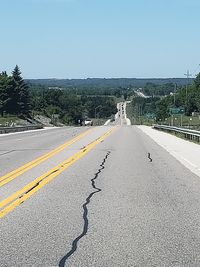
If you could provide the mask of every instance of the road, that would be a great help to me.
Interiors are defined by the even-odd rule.
[[[118,267],[128,266],[141,267],[191,266],[200,267],[200,178],[191,172],[136,126],[127,126],[120,107],[120,119],[110,126],[94,127],[72,127],[12,135],[0,137],[1,156],[0,201],[1,212],[0,227],[0,266],[37,266],[48,267],[52,266],[89,267]],[[148,152],[152,160],[148,159]]]
[[[151,96],[146,96],[143,92],[136,90],[134,91],[137,96],[140,97],[144,98],[148,98]]]

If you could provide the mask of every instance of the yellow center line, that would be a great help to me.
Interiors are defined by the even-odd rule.
[[[0,177],[0,187],[6,184],[27,171],[38,165],[51,157],[52,157],[60,152],[77,141],[91,132],[94,128],[92,129],[90,129],[80,134],[63,144],[47,153],[39,157],[12,171]]]
[[[0,214],[0,218],[4,217],[7,214],[26,200],[32,195],[64,171],[94,148],[94,147],[100,143],[116,129],[116,127],[115,127],[105,133],[97,139],[88,145],[84,148],[77,152],[73,155],[47,172],[42,175],[38,177],[33,181],[28,184],[21,189],[17,191],[7,198],[0,202],[0,207],[1,209]]]

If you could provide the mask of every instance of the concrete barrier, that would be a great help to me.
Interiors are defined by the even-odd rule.
[[[0,127],[0,134],[11,133],[16,132],[20,132],[30,130],[42,129],[44,127],[41,125],[32,125],[28,126],[24,126],[8,127]]]

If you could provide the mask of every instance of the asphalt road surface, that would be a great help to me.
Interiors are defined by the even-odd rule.
[[[142,131],[134,126],[126,126],[124,121],[118,120],[117,125],[86,128],[64,128],[5,136],[0,138],[0,246],[0,266],[30,266],[43,267],[56,266],[85,267],[117,267],[132,266],[137,267],[200,266],[200,178],[192,173]]]

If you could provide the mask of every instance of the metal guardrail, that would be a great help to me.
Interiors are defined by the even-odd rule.
[[[32,125],[28,126],[24,126],[8,127],[0,127],[0,134],[9,133],[16,132],[20,132],[30,130],[42,129],[44,127],[41,125]]]
[[[199,131],[183,128],[171,126],[161,125],[154,125],[153,128],[158,130],[174,133],[176,135],[183,136],[184,138],[198,142],[200,142],[200,131]]]

